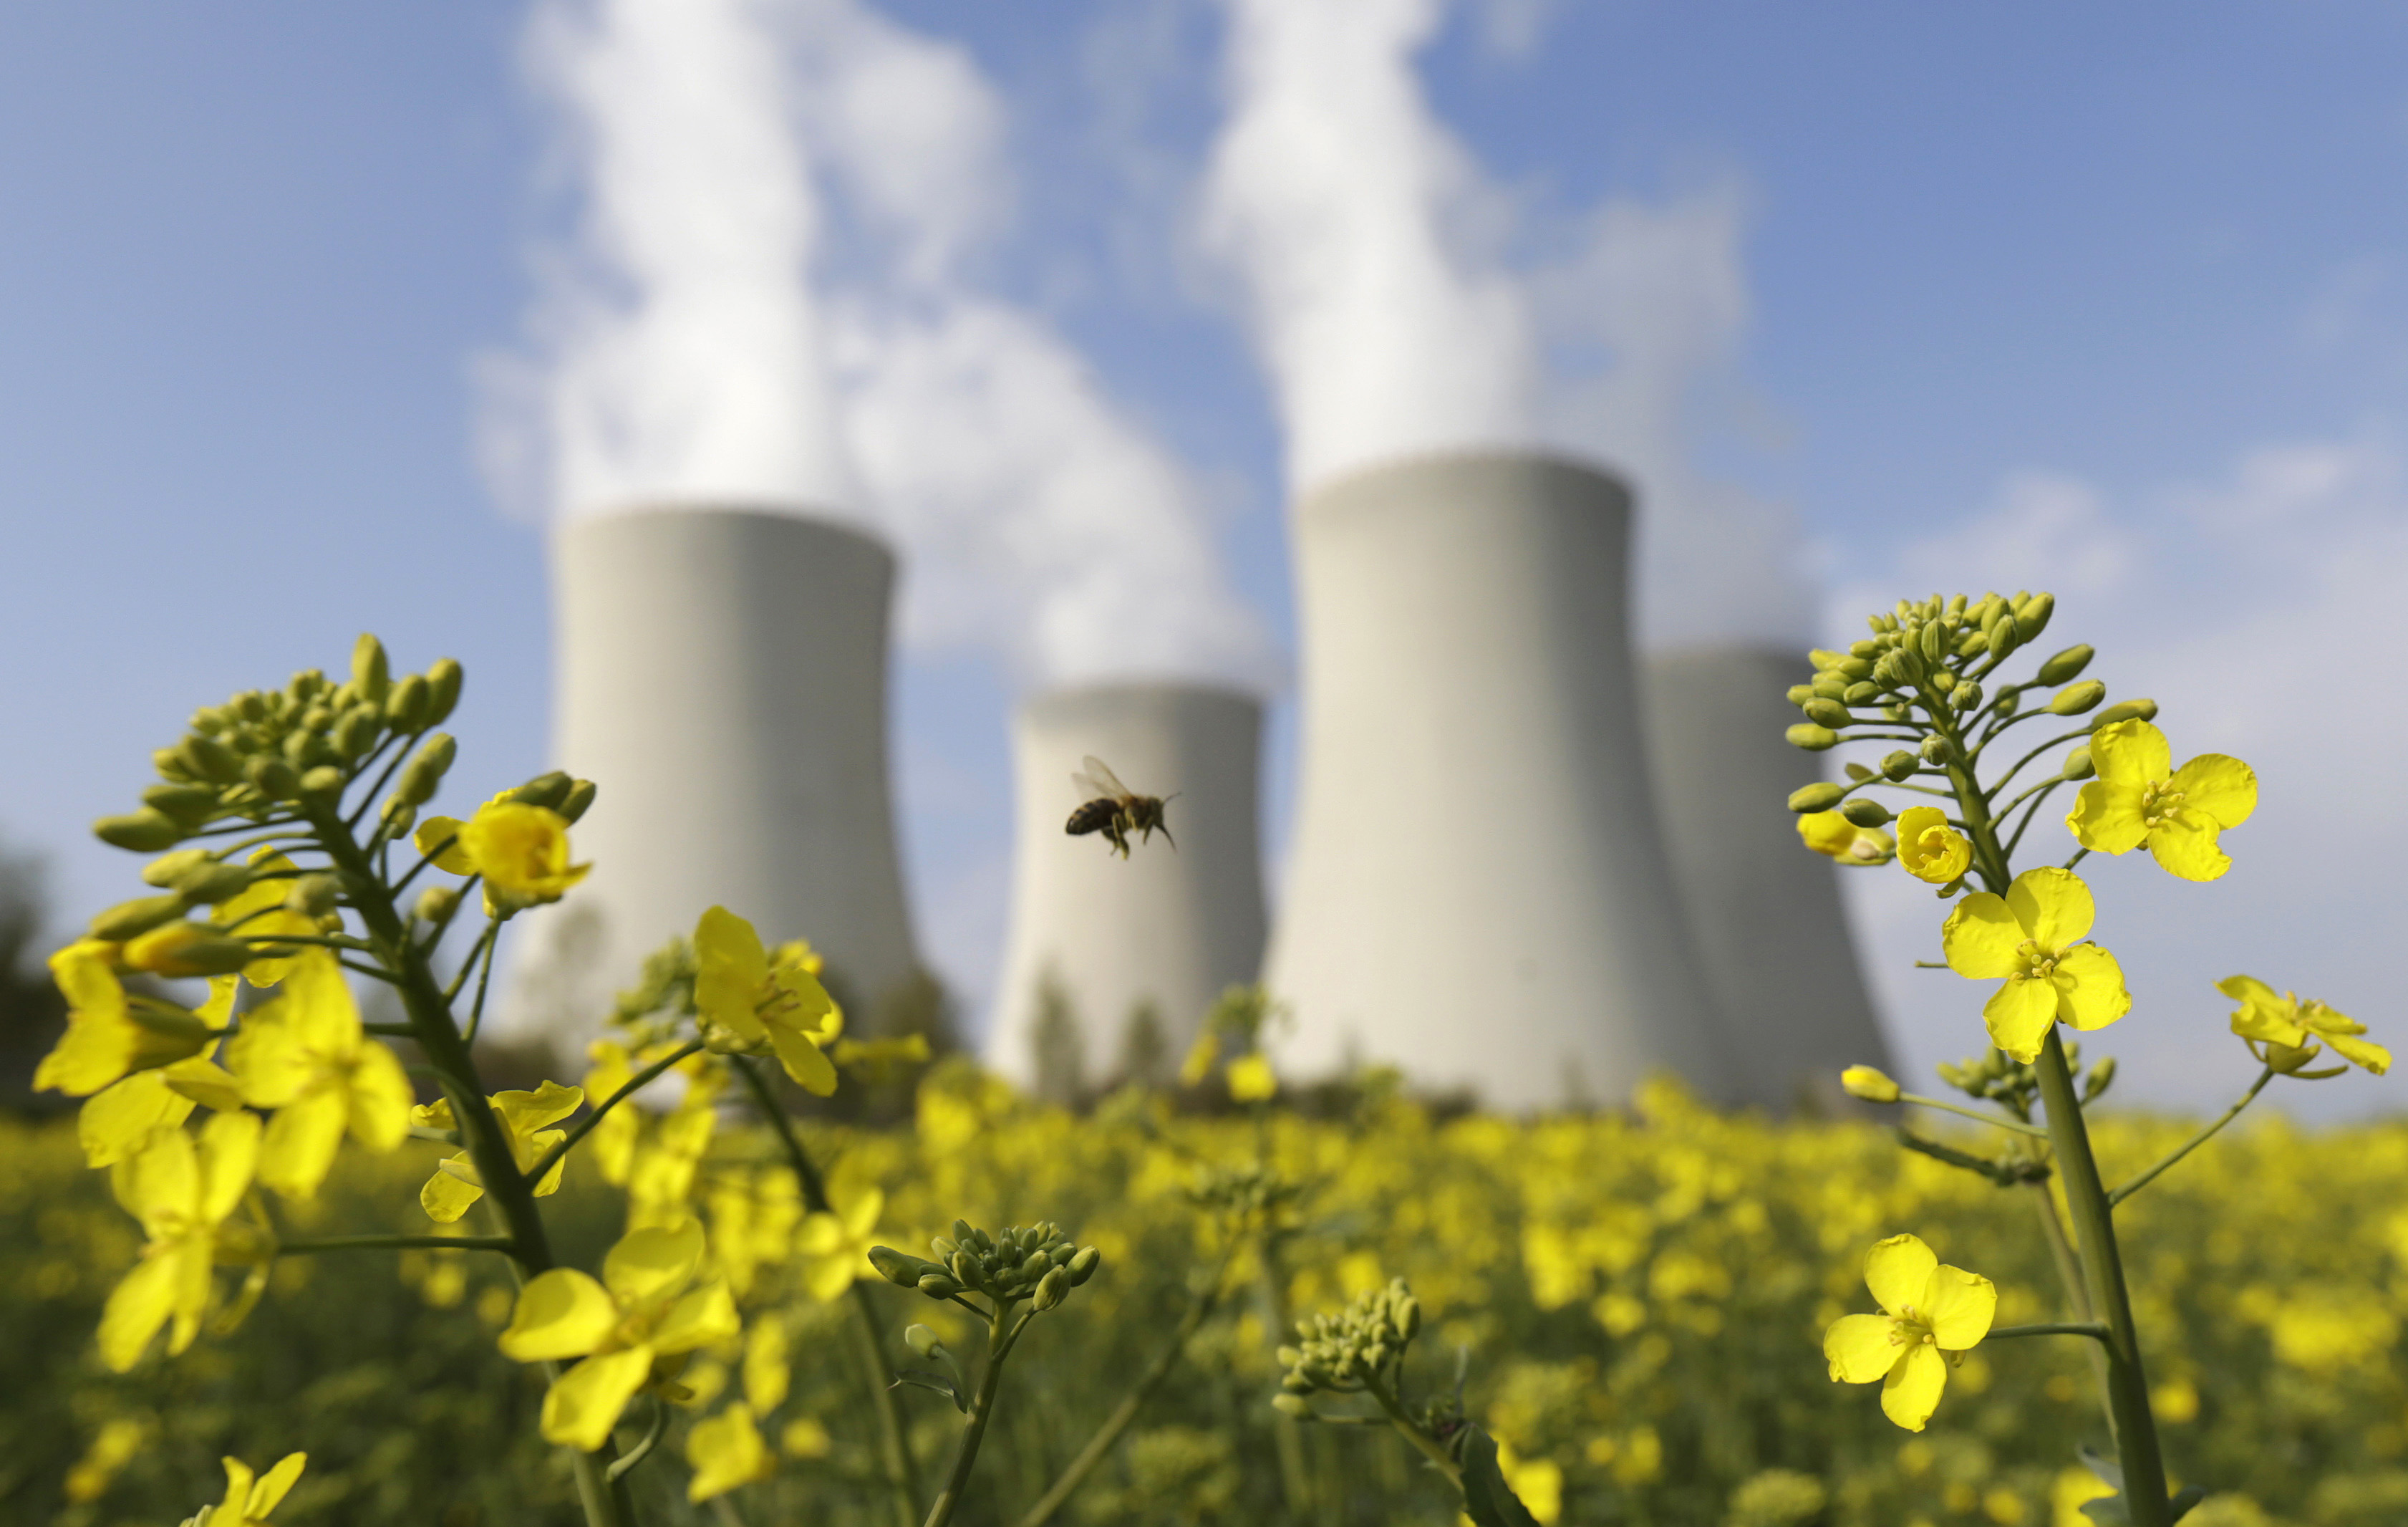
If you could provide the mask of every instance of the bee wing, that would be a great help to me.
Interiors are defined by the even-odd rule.
[[[1092,756],[1083,757],[1083,771],[1071,776],[1074,785],[1088,797],[1104,797],[1124,798],[1130,794],[1110,769],[1099,759]]]

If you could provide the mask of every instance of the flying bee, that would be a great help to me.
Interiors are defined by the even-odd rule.
[[[1102,761],[1090,755],[1083,759],[1083,771],[1072,775],[1073,785],[1087,800],[1072,813],[1066,825],[1067,834],[1074,836],[1101,832],[1120,857],[1127,857],[1130,851],[1129,835],[1138,833],[1140,842],[1148,842],[1154,830],[1161,830],[1175,849],[1176,845],[1164,819],[1168,798],[1142,796],[1128,789]]]

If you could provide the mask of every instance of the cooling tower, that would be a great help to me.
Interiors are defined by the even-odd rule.
[[[598,783],[598,800],[573,834],[577,857],[595,865],[589,879],[533,929],[515,1006],[528,1019],[567,1038],[596,1022],[648,953],[717,902],[752,920],[769,942],[807,936],[855,1003],[873,1001],[912,974],[915,961],[890,804],[886,711],[888,612],[896,561],[883,544],[860,531],[795,515],[716,507],[680,507],[568,519],[554,534],[557,766]]]
[[[1674,1071],[1712,1099],[1736,1093],[1657,832],[1628,634],[1630,495],[1612,478],[1558,458],[1502,453],[1409,460],[1340,478],[1302,498],[1293,515],[1303,644],[1304,764],[1286,887],[1265,978],[1297,1015],[1294,1037],[1276,1048],[1283,1069],[1323,1075],[1359,1061],[1393,1062],[1422,1086],[1474,1088],[1486,1104],[1510,1108],[1620,1101],[1653,1072]]]
[[[1837,1072],[1856,1061],[1889,1068],[1888,1052],[1861,976],[1832,863],[1802,847],[1785,798],[1816,775],[1813,760],[1786,743],[1782,733],[1797,717],[1784,691],[1810,676],[1799,655],[1769,648],[1728,645],[1665,653],[1647,659],[1649,736],[1664,835],[1711,992],[1743,1068],[1735,1079],[1751,1101],[1786,1107],[1811,1096],[1829,1106],[1842,1103]]]
[[[1023,1084],[1062,1085],[1037,1059],[1047,987],[1076,1024],[1085,1080],[1108,1081],[1125,1065],[1133,1013],[1149,1004],[1168,1065],[1191,1044],[1202,1014],[1225,987],[1257,977],[1267,931],[1256,809],[1262,706],[1250,696],[1221,687],[1183,683],[1124,683],[1056,690],[1025,701],[1015,717],[1016,859],[1010,931],[998,1002],[986,1044],[987,1063]],[[1169,798],[1167,818],[1177,847],[1157,837],[1121,860],[1099,836],[1069,837],[1065,823],[1082,799],[1069,778],[1092,754],[1136,791]]]

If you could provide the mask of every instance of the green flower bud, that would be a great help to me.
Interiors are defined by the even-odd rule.
[[[390,681],[387,656],[381,641],[371,633],[363,633],[356,641],[351,660],[351,685],[358,698],[373,705],[381,706],[386,698]]]
[[[1993,655],[2001,660],[2020,646],[2026,638],[2025,627],[2014,614],[2002,612],[1990,631],[1988,649]]]
[[[1916,649],[1927,663],[1936,665],[1941,662],[1946,648],[1944,628],[1935,620],[1923,626],[1916,641]]]
[[[1801,706],[1815,697],[1816,692],[1812,685],[1802,684],[1790,686],[1786,693],[1787,702],[1794,706]]]
[[[1409,1342],[1416,1336],[1421,1325],[1421,1307],[1416,1299],[1408,1296],[1396,1303],[1396,1321],[1398,1332],[1403,1340]]]
[[[1844,694],[1851,680],[1836,672],[1825,672],[1815,676],[1810,686],[1814,697],[1835,700]]]
[[[2116,1059],[2111,1056],[2103,1059],[2091,1068],[2085,1080],[2081,1101],[2086,1104],[2105,1093],[2112,1085],[2116,1072]]]
[[[2042,591],[2017,603],[2014,613],[2024,641],[2036,640],[2048,623],[2054,609],[2054,595]]]
[[[505,800],[555,810],[563,802],[575,782],[565,771],[553,771],[538,776],[506,793]]]
[[[1983,687],[1977,683],[1967,681],[1958,684],[1951,691],[1949,696],[1952,706],[1960,713],[1967,713],[1976,709],[1981,705],[1984,695]]]
[[[1874,1067],[1856,1064],[1842,1072],[1842,1086],[1850,1095],[1865,1101],[1880,1103],[1894,1103],[1899,1101],[1901,1089],[1897,1082]]]
[[[924,1361],[936,1361],[945,1350],[943,1342],[936,1332],[924,1324],[913,1323],[908,1327],[903,1336],[907,1344]]]
[[[186,737],[177,749],[189,772],[196,778],[224,784],[237,783],[241,778],[241,759],[222,743],[204,734],[195,733]]]
[[[2063,650],[2048,658],[2038,670],[2037,682],[2042,684],[2053,685],[2065,684],[2079,675],[2087,666],[2095,655],[2095,650],[2090,644],[2078,644]]]
[[[1807,751],[1823,751],[1836,745],[1839,740],[1835,732],[1824,726],[1810,723],[1792,726],[1785,730],[1785,740],[1792,745]]]
[[[421,724],[429,727],[439,725],[450,715],[456,705],[462,689],[464,671],[456,660],[447,657],[437,660],[426,671],[429,695],[428,707]]]
[[[309,769],[301,778],[301,786],[304,793],[311,796],[335,797],[339,795],[346,782],[346,776],[343,770],[331,764]]]
[[[171,888],[181,878],[202,865],[212,862],[214,857],[205,849],[194,848],[176,850],[165,855],[146,866],[140,873],[145,884],[163,888]]]
[[[2084,681],[2061,690],[2050,702],[2048,708],[2052,713],[2063,716],[2081,714],[2098,706],[2106,693],[2105,686],[2098,681]]]
[[[122,953],[127,967],[173,979],[234,973],[259,958],[258,950],[241,940],[226,937],[208,924],[170,921],[130,941]]]
[[[598,787],[594,781],[580,779],[573,782],[571,787],[555,810],[569,824],[577,823],[590,808],[597,795]]]
[[[1808,717],[1816,724],[1837,730],[1852,725],[1856,719],[1845,706],[1832,699],[1818,698],[1802,708]]]
[[[1100,1265],[1100,1250],[1092,1245],[1079,1249],[1063,1268],[1073,1287],[1082,1286],[1092,1277]]]
[[[1925,764],[1937,767],[1944,765],[1949,758],[1950,749],[1946,738],[1936,734],[1926,738],[1920,745],[1920,756]]]
[[[94,822],[93,829],[95,836],[111,845],[137,852],[155,852],[168,848],[185,837],[185,829],[170,817],[153,809],[147,807],[132,814],[102,817]]]
[[[1901,782],[1911,777],[1920,766],[1920,761],[1914,754],[1901,749],[1892,752],[1885,756],[1880,766],[1880,771],[1885,778],[1894,782]]]
[[[300,793],[299,775],[292,764],[278,755],[262,753],[247,760],[244,767],[244,779],[265,800],[273,801],[294,800]]]
[[[2096,771],[2088,747],[2085,745],[2074,748],[2068,756],[2061,771],[2061,778],[2071,781],[2089,779]]]
[[[1836,670],[1839,665],[1847,659],[1850,655],[1821,649],[1815,649],[1809,652],[1810,661],[1818,673]]]
[[[177,748],[154,749],[152,759],[154,770],[163,779],[178,783],[190,782],[194,776]]]
[[[1844,787],[1828,781],[1819,781],[1794,790],[1787,800],[1788,808],[1795,813],[1802,814],[1830,810],[1847,795]]]
[[[957,1251],[949,1263],[949,1269],[954,1278],[966,1287],[984,1290],[986,1284],[983,1268],[979,1258],[966,1247]]]
[[[188,830],[200,828],[218,804],[219,793],[216,788],[204,785],[165,784],[150,787],[142,791],[142,800],[147,806],[173,819]]]
[[[240,865],[210,861],[192,868],[173,883],[173,887],[188,904],[215,904],[240,893],[251,884],[253,872]]]
[[[383,708],[384,720],[397,731],[413,732],[423,726],[431,697],[426,680],[421,675],[409,675],[396,684],[386,698]]]
[[[1930,677],[1930,686],[1942,696],[1950,695],[1961,681],[1959,675],[1952,670],[1942,669],[1932,673]]]
[[[945,1300],[961,1293],[964,1286],[941,1271],[933,1269],[920,1275],[915,1286],[920,1292],[933,1299]]]
[[[2102,712],[2093,724],[2093,730],[2126,720],[2153,721],[2159,709],[2155,699],[2143,698],[2118,703]]]
[[[1048,1271],[1037,1284],[1032,1302],[1035,1309],[1040,1312],[1048,1311],[1058,1306],[1066,1296],[1069,1289],[1067,1269],[1056,1267]]]
[[[1842,678],[1852,681],[1859,681],[1870,677],[1874,661],[1869,656],[1852,655],[1835,665],[1833,671]]]
[[[1967,630],[1957,640],[1954,648],[1955,655],[1960,659],[1973,657],[1986,651],[1991,640],[1986,632],[1979,630]]]
[[[348,710],[337,723],[331,734],[331,741],[337,754],[346,761],[354,761],[367,753],[374,744],[383,727],[383,718],[380,708],[364,704]]]
[[[314,918],[337,911],[339,882],[333,874],[320,872],[304,875],[291,883],[284,903],[285,909]]]
[[[423,892],[412,910],[417,920],[430,924],[442,922],[449,917],[460,900],[460,890],[455,886],[435,886]],[[873,1248],[871,1259],[875,1263],[877,1250],[884,1248]],[[899,1280],[908,1286],[910,1280]]]
[[[436,794],[440,782],[456,756],[457,742],[448,733],[437,733],[426,739],[400,774],[394,789],[394,798],[414,806],[425,803]]]
[[[1849,655],[1869,661],[1877,656],[1882,648],[1878,641],[1869,640],[1861,640],[1853,643],[1849,649]]]
[[[418,808],[395,796],[388,797],[380,810],[380,818],[386,837],[397,841],[408,833],[416,817]]]
[[[1861,828],[1875,828],[1885,826],[1891,819],[1891,813],[1880,802],[1871,799],[1859,797],[1848,800],[1841,809],[1842,816],[1852,824]]]
[[[904,1288],[914,1287],[928,1264],[920,1260],[883,1246],[874,1246],[867,1252],[867,1258],[877,1272],[890,1282]],[[421,899],[420,915],[429,921],[437,920],[427,915],[424,898]],[[456,900],[456,890],[452,893]]]
[[[1878,696],[1881,687],[1869,680],[1860,680],[1849,685],[1841,698],[1843,703],[1850,706],[1870,705]]]
[[[170,894],[130,900],[104,911],[93,917],[88,925],[88,932],[94,938],[115,942],[132,939],[152,929],[179,918],[187,908],[181,896]]]

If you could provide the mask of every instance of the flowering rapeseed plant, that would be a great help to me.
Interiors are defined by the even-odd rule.
[[[2098,776],[2083,786],[2068,822],[2083,847],[2117,856],[2145,844],[2160,866],[2179,877],[2194,881],[2216,880],[2231,864],[2217,843],[2220,831],[2243,825],[2256,810],[2258,789],[2255,772],[2238,759],[2216,754],[2200,755],[2174,770],[2166,736],[2147,720],[2132,718],[2100,727],[2090,742],[2089,756]]]
[[[834,1065],[822,1051],[841,1033],[843,1016],[811,970],[809,945],[784,945],[773,958],[750,923],[716,905],[704,913],[695,931],[694,998],[706,1031],[715,1046],[740,1051],[774,1050],[789,1077],[808,1090],[825,1097],[838,1084]]]
[[[2095,919],[2095,902],[2086,886],[2068,870],[2045,866],[2018,875],[2004,897],[1981,891],[1967,895],[1942,925],[1942,947],[1949,968],[1968,979],[2004,979],[1984,1008],[1984,1016],[1993,1043],[2014,1059],[2028,1063],[2037,1057],[2042,1039],[2060,1019],[2085,1030],[2102,1028],[2128,1014],[2132,1003],[2118,964],[2106,949],[2085,940]]]
[[[390,1048],[366,1037],[350,988],[332,952],[309,948],[292,966],[278,996],[245,1017],[241,1031],[227,1045],[228,1066],[240,1084],[245,1103],[274,1111],[261,1148],[260,1181],[289,1198],[308,1199],[323,1180],[346,1132],[373,1152],[394,1150],[408,1135],[412,1095],[406,1074]]]
[[[253,1114],[236,1111],[215,1115],[196,1136],[182,1130],[166,1131],[140,1154],[111,1168],[111,1188],[120,1203],[141,1223],[146,1238],[141,1260],[108,1298],[99,1331],[100,1352],[111,1370],[132,1370],[162,1325],[170,1327],[168,1353],[181,1354],[195,1338],[211,1299],[213,1266],[257,1253],[254,1242],[225,1225],[249,1188],[259,1155],[261,1123]]]
[[[494,1094],[488,1102],[506,1133],[513,1160],[522,1174],[531,1173],[537,1162],[566,1139],[566,1131],[549,1128],[575,1113],[584,1103],[584,1090],[546,1081],[537,1090],[512,1089]],[[421,1190],[420,1203],[429,1218],[438,1223],[453,1223],[484,1195],[484,1188],[470,1152],[463,1151],[443,1160]],[[455,1129],[448,1098],[412,1111],[412,1120],[422,1127],[446,1132]],[[533,1196],[548,1196],[558,1191],[566,1164],[565,1154],[552,1159],[549,1171],[535,1179],[529,1190]]]
[[[1885,1314],[1844,1316],[1828,1328],[1823,1343],[1833,1380],[1853,1383],[1883,1382],[1883,1412],[1906,1430],[1921,1432],[1939,1404],[1951,1361],[1978,1345],[1990,1330],[1999,1297],[1989,1278],[1941,1263],[1923,1240],[1907,1233],[1879,1241],[1868,1255],[1864,1276]]]

